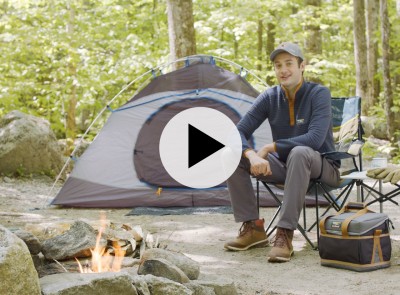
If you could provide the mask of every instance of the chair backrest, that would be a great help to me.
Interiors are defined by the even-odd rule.
[[[363,131],[361,123],[361,98],[357,96],[352,97],[346,97],[332,98],[332,106],[333,128],[333,133],[335,144],[336,151],[341,152],[348,152],[352,145],[356,141],[362,141]],[[362,170],[362,160],[361,153],[358,153],[360,169]]]
[[[334,139],[337,151],[346,151],[352,142],[356,139],[361,139],[362,134],[360,134],[361,130],[361,123],[360,119],[361,113],[361,98],[356,96],[355,97],[337,98],[332,98],[333,131]]]

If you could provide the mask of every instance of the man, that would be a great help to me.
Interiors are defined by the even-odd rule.
[[[293,253],[292,240],[305,199],[310,180],[319,178],[328,185],[334,186],[338,184],[340,176],[338,169],[340,164],[321,157],[320,153],[334,150],[332,127],[331,100],[330,91],[325,87],[315,83],[303,81],[303,72],[305,68],[304,58],[301,50],[298,45],[288,42],[283,42],[270,55],[277,79],[280,85],[269,88],[258,97],[249,111],[240,121],[237,126],[242,138],[243,156],[237,169],[227,182],[236,223],[242,222],[238,237],[224,245],[224,249],[238,251],[245,250],[258,246],[265,246],[268,242],[264,227],[264,220],[259,218],[256,200],[251,179],[251,175],[268,182],[284,184],[284,196],[274,244],[268,255],[268,262],[284,262],[289,261]],[[267,118],[271,127],[274,142],[267,144],[257,151],[250,148],[248,141],[253,133]]]

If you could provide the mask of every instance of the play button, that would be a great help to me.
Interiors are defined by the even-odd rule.
[[[189,139],[188,160],[189,164],[189,168],[211,155],[226,146],[216,140],[201,131],[195,127],[189,124],[189,131],[188,135]]]
[[[241,139],[238,131],[231,119],[224,114],[214,109],[202,107],[197,107],[184,110],[173,117],[166,125],[161,135],[159,148],[161,160],[164,167],[170,176],[183,185],[194,188],[208,188],[220,185],[234,172],[241,158]]]

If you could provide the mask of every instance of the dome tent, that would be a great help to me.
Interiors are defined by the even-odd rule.
[[[97,136],[75,164],[74,168],[64,185],[50,204],[77,207],[138,207],[207,206],[230,205],[228,190],[225,185],[207,189],[195,189],[186,187],[175,181],[166,171],[162,164],[159,153],[159,140],[164,127],[173,116],[186,109],[194,107],[206,107],[215,109],[225,114],[236,124],[248,110],[259,93],[241,74],[248,71],[229,61],[210,56],[190,56],[175,62],[176,66],[180,61],[184,66],[176,70],[155,77],[125,104],[114,110]],[[255,149],[273,140],[268,123],[264,122],[249,141]],[[217,65],[217,61],[237,68],[239,73],[234,73]]]

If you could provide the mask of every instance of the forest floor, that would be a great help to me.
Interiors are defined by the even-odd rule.
[[[40,177],[29,179],[0,178],[0,224],[10,229],[27,228],[37,225],[50,225],[68,223],[79,219],[92,223],[99,220],[100,212],[104,211],[111,222],[139,225],[145,230],[153,234],[168,249],[181,252],[200,263],[201,279],[225,279],[235,283],[239,294],[249,295],[260,294],[333,294],[399,294],[400,258],[400,207],[384,203],[384,212],[388,214],[396,228],[391,233],[393,251],[390,268],[361,273],[321,266],[318,251],[312,249],[296,230],[294,240],[295,254],[289,263],[275,264],[268,263],[266,257],[270,247],[260,248],[242,252],[230,252],[223,249],[224,243],[237,235],[240,224],[236,224],[230,214],[144,216],[125,216],[132,209],[90,209],[60,208],[47,205],[53,197],[48,195],[53,184],[51,180],[45,177]],[[274,208],[262,208],[260,214],[266,221],[270,220],[275,210]],[[310,220],[315,216],[314,209],[310,208],[306,210]],[[315,232],[310,235],[315,241],[316,237]],[[378,205],[370,208],[379,211]],[[61,187],[56,185],[55,192]],[[390,185],[383,188],[390,189]]]

